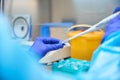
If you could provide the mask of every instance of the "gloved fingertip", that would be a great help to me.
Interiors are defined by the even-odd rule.
[[[60,48],[63,48],[65,44],[63,42],[60,46]]]
[[[58,49],[63,48],[64,45],[62,44],[56,44],[56,47],[54,48]]]
[[[118,12],[119,10],[120,12],[120,5],[118,8],[117,6],[113,12],[114,13]]]
[[[65,46],[65,43],[62,43],[62,46]]]
[[[59,42],[60,48],[63,48],[65,45],[66,44],[62,42],[64,41],[61,41]]]

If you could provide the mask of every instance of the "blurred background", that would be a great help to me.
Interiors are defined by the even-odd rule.
[[[74,35],[72,34],[74,34],[80,33],[80,29],[77,33],[73,31],[73,33],[71,31],[70,35],[68,29],[69,28],[74,25],[81,24],[87,24],[82,27],[90,26],[88,27],[90,27],[98,22],[104,18],[112,14],[114,9],[118,6],[120,6],[120,1],[118,0],[0,0],[0,7],[1,13],[5,13],[9,19],[9,21],[11,25],[7,25],[7,21],[2,23],[2,17],[1,19],[0,28],[2,35],[1,39],[4,38],[4,39],[0,41],[1,45],[0,54],[1,63],[0,67],[2,64],[1,72],[5,73],[6,74],[4,75],[10,76],[8,78],[12,76],[17,75],[16,78],[19,78],[18,75],[23,75],[23,79],[26,75],[29,79],[25,78],[28,80],[38,80],[35,78],[41,78],[41,76],[46,77],[46,73],[44,73],[43,69],[42,71],[39,63],[33,60],[31,56],[27,55],[31,52],[27,52],[29,47],[30,48],[34,41],[37,36],[46,37],[53,37],[58,38],[63,40]],[[52,65],[48,66],[47,64],[47,69],[51,71],[57,71],[61,70],[61,71],[74,74],[74,72],[84,72],[88,71],[90,65],[91,57],[92,59],[92,54],[97,48],[101,42],[102,38],[104,34],[104,30],[100,30],[102,31],[96,31],[96,33],[91,33],[85,37],[79,38],[72,42],[70,42],[71,46],[65,48],[60,51],[56,52],[54,56],[52,56],[47,60],[51,60],[55,61]],[[19,42],[9,41],[8,34],[1,28],[5,26],[10,27],[11,27],[11,32],[14,39],[19,38],[24,40],[22,41],[28,41],[22,44],[27,45],[27,48],[26,46],[22,47],[15,44]],[[43,80],[49,80],[49,77],[52,77],[48,75],[47,79],[40,79]],[[1,73],[0,72],[0,77],[3,77],[4,74]],[[77,64],[81,67],[76,67],[76,63],[79,63]],[[56,63],[56,59],[56,57],[58,61]],[[64,59],[65,57],[65,60],[61,60],[59,59]],[[94,35],[94,40],[91,36],[93,37]],[[6,48],[10,50],[7,51]],[[26,49],[24,50],[22,52],[22,49]],[[85,30],[81,30],[81,32],[83,31]],[[14,68],[16,69],[14,72]],[[29,78],[33,77],[33,79]],[[22,78],[19,80],[23,80]],[[82,64],[82,67],[80,66]],[[62,63],[62,68],[61,66]],[[12,74],[10,73],[13,72]]]
[[[47,22],[75,22],[77,24],[82,24],[80,23],[88,24],[92,25],[111,14],[115,7],[120,5],[120,4],[119,0],[21,0],[2,0],[0,1],[4,1],[4,12],[9,16],[17,14],[31,14],[32,16],[32,20],[33,32],[32,39],[34,40],[35,37],[40,35],[40,25]]]

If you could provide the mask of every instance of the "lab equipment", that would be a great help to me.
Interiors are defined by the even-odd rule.
[[[31,15],[23,14],[15,14],[17,15],[13,15],[12,18],[12,37],[15,39],[27,40],[31,40],[32,36],[32,20]]]
[[[104,25],[111,20],[120,14],[120,12],[116,12],[118,13],[115,13],[109,16],[101,21],[94,25],[90,28],[81,33],[77,34],[74,36],[63,41],[64,45],[66,43],[69,43],[69,41],[78,37],[87,33],[101,29],[105,27]]]
[[[61,49],[48,52],[44,57],[39,60],[39,63],[48,64],[53,62],[58,61],[61,59],[67,58],[70,57],[70,46],[67,46]],[[65,54],[65,52],[66,52],[66,53]]]
[[[70,53],[72,58],[74,58],[84,60],[89,60],[90,62],[93,53],[95,49],[96,50],[97,49],[101,42],[102,38],[104,34],[104,31],[103,30],[99,30],[97,31],[91,32],[76,38],[70,41],[70,46],[71,44],[70,49]],[[72,26],[71,28],[70,28],[68,33],[69,37],[71,37],[79,33],[81,33],[87,29],[91,27],[91,25],[81,24],[79,25]]]
[[[63,59],[58,62],[54,62],[52,65],[52,71],[54,72],[58,71],[57,72],[67,73],[66,74],[76,75],[77,73],[86,72],[88,71],[90,66],[90,62],[85,60],[80,60],[72,58],[68,58],[68,59],[63,60],[65,59]]]
[[[59,39],[45,37],[44,38],[42,37],[37,37],[34,43],[31,48],[32,52],[33,51],[37,54],[42,57],[45,55],[46,55],[46,53],[50,51],[59,49],[63,47],[62,41],[58,40]]]

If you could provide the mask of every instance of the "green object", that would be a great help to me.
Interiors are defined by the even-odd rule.
[[[87,72],[89,68],[90,64],[90,62],[85,60],[80,60],[72,58],[70,58],[65,60],[61,60],[58,62],[54,62],[52,65],[52,71],[55,72],[62,72],[70,74],[75,74],[81,72]]]

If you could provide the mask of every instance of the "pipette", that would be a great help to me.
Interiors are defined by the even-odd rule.
[[[88,33],[94,31],[101,29],[105,27],[104,24],[105,24],[114,18],[118,15],[120,14],[120,12],[116,12],[118,13],[113,14],[102,20],[96,24],[94,25],[90,28],[86,30],[85,31],[75,35],[76,36],[74,36],[63,41],[63,45],[64,43],[66,47],[67,46],[69,45],[69,41],[83,35]],[[57,54],[56,53],[60,53],[56,51],[55,54],[52,50],[51,52],[50,52],[45,56],[41,59],[40,60],[39,62],[42,63],[46,63],[53,62],[57,60],[60,60],[60,58],[57,58],[55,57],[57,56],[53,56]],[[62,50],[64,49],[60,49],[57,51]],[[57,59],[53,59],[54,57]],[[62,56],[61,59],[63,59]],[[68,54],[67,52],[66,54]],[[65,47],[64,48],[65,50]],[[65,56],[65,53],[64,54]],[[65,58],[65,57],[64,56],[64,58]]]
[[[118,15],[120,14],[120,12],[116,12],[118,13],[115,13],[111,15],[106,18],[105,18],[96,24],[94,25],[90,28],[86,30],[85,31],[75,35],[75,36],[69,38],[63,41],[64,45],[65,44],[69,43],[69,41],[83,35],[93,31],[94,31],[107,27],[103,25],[105,24],[114,18]]]

